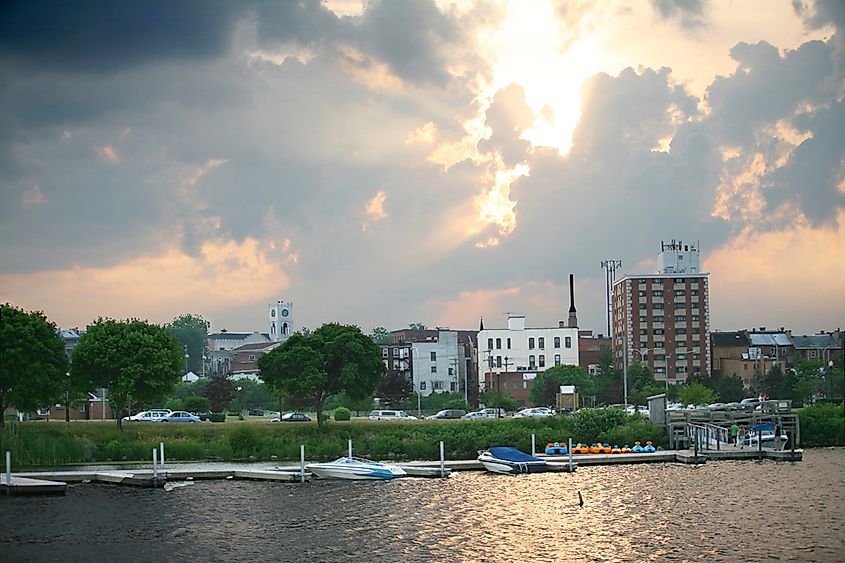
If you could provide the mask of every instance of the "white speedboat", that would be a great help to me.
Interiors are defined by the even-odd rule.
[[[780,436],[775,436],[775,425],[770,423],[760,423],[750,427],[744,444],[752,449],[762,448],[778,450],[782,451],[786,448],[789,438],[786,433],[780,432]]]
[[[342,457],[332,462],[307,464],[306,468],[315,475],[321,478],[348,479],[357,480],[387,480],[407,475],[405,471],[400,467],[396,465],[380,463],[361,458],[349,457]]]
[[[506,474],[531,473],[547,471],[548,467],[546,461],[529,455],[514,448],[510,447],[492,447],[487,450],[479,451],[478,461],[488,470],[492,472]]]

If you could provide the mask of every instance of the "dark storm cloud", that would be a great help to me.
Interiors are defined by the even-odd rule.
[[[680,23],[686,27],[695,27],[703,24],[703,11],[707,0],[652,0],[652,4],[660,16],[666,19],[677,19]]]
[[[807,24],[813,28],[819,28],[829,24],[833,25],[839,30],[845,30],[845,4],[840,0],[816,0],[813,2],[807,2],[800,0],[793,0],[792,4],[794,9],[797,14],[802,16]]]

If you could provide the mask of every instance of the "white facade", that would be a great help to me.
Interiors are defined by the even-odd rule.
[[[700,255],[697,244],[685,244],[680,241],[673,240],[667,244],[661,243],[661,251],[658,256],[658,273],[663,274],[695,274],[700,273]]]
[[[253,344],[265,342],[271,342],[267,335],[257,332],[248,333],[244,332],[222,332],[216,333],[208,336],[208,351],[231,351],[238,347],[248,344]]]
[[[523,371],[541,372],[557,365],[579,365],[578,344],[578,328],[526,328],[524,315],[508,315],[508,328],[500,329],[486,329],[478,333],[478,345],[477,356],[480,385],[484,380],[484,373],[499,373]]]
[[[278,299],[275,303],[268,304],[268,332],[270,340],[276,342],[285,341],[293,332],[293,304]]]
[[[412,374],[414,390],[424,396],[444,392],[457,392],[461,389],[466,376],[462,349],[458,343],[458,335],[456,331],[444,330],[439,330],[437,340],[411,343]]]

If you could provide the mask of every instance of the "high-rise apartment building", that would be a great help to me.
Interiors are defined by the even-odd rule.
[[[701,272],[698,245],[672,241],[667,244],[661,243],[661,251],[658,257],[658,274],[627,274],[614,282],[612,294],[613,314],[613,351],[618,367],[637,361],[646,362],[658,381],[684,382],[689,375],[697,373],[708,374],[710,364],[709,323],[709,274]]]

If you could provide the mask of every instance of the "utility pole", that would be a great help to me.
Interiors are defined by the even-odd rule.
[[[601,261],[601,267],[605,270],[606,282],[606,302],[607,324],[607,335],[612,338],[611,329],[612,308],[611,297],[611,292],[613,284],[615,280],[615,271],[622,266],[621,260],[613,259],[610,259]]]

